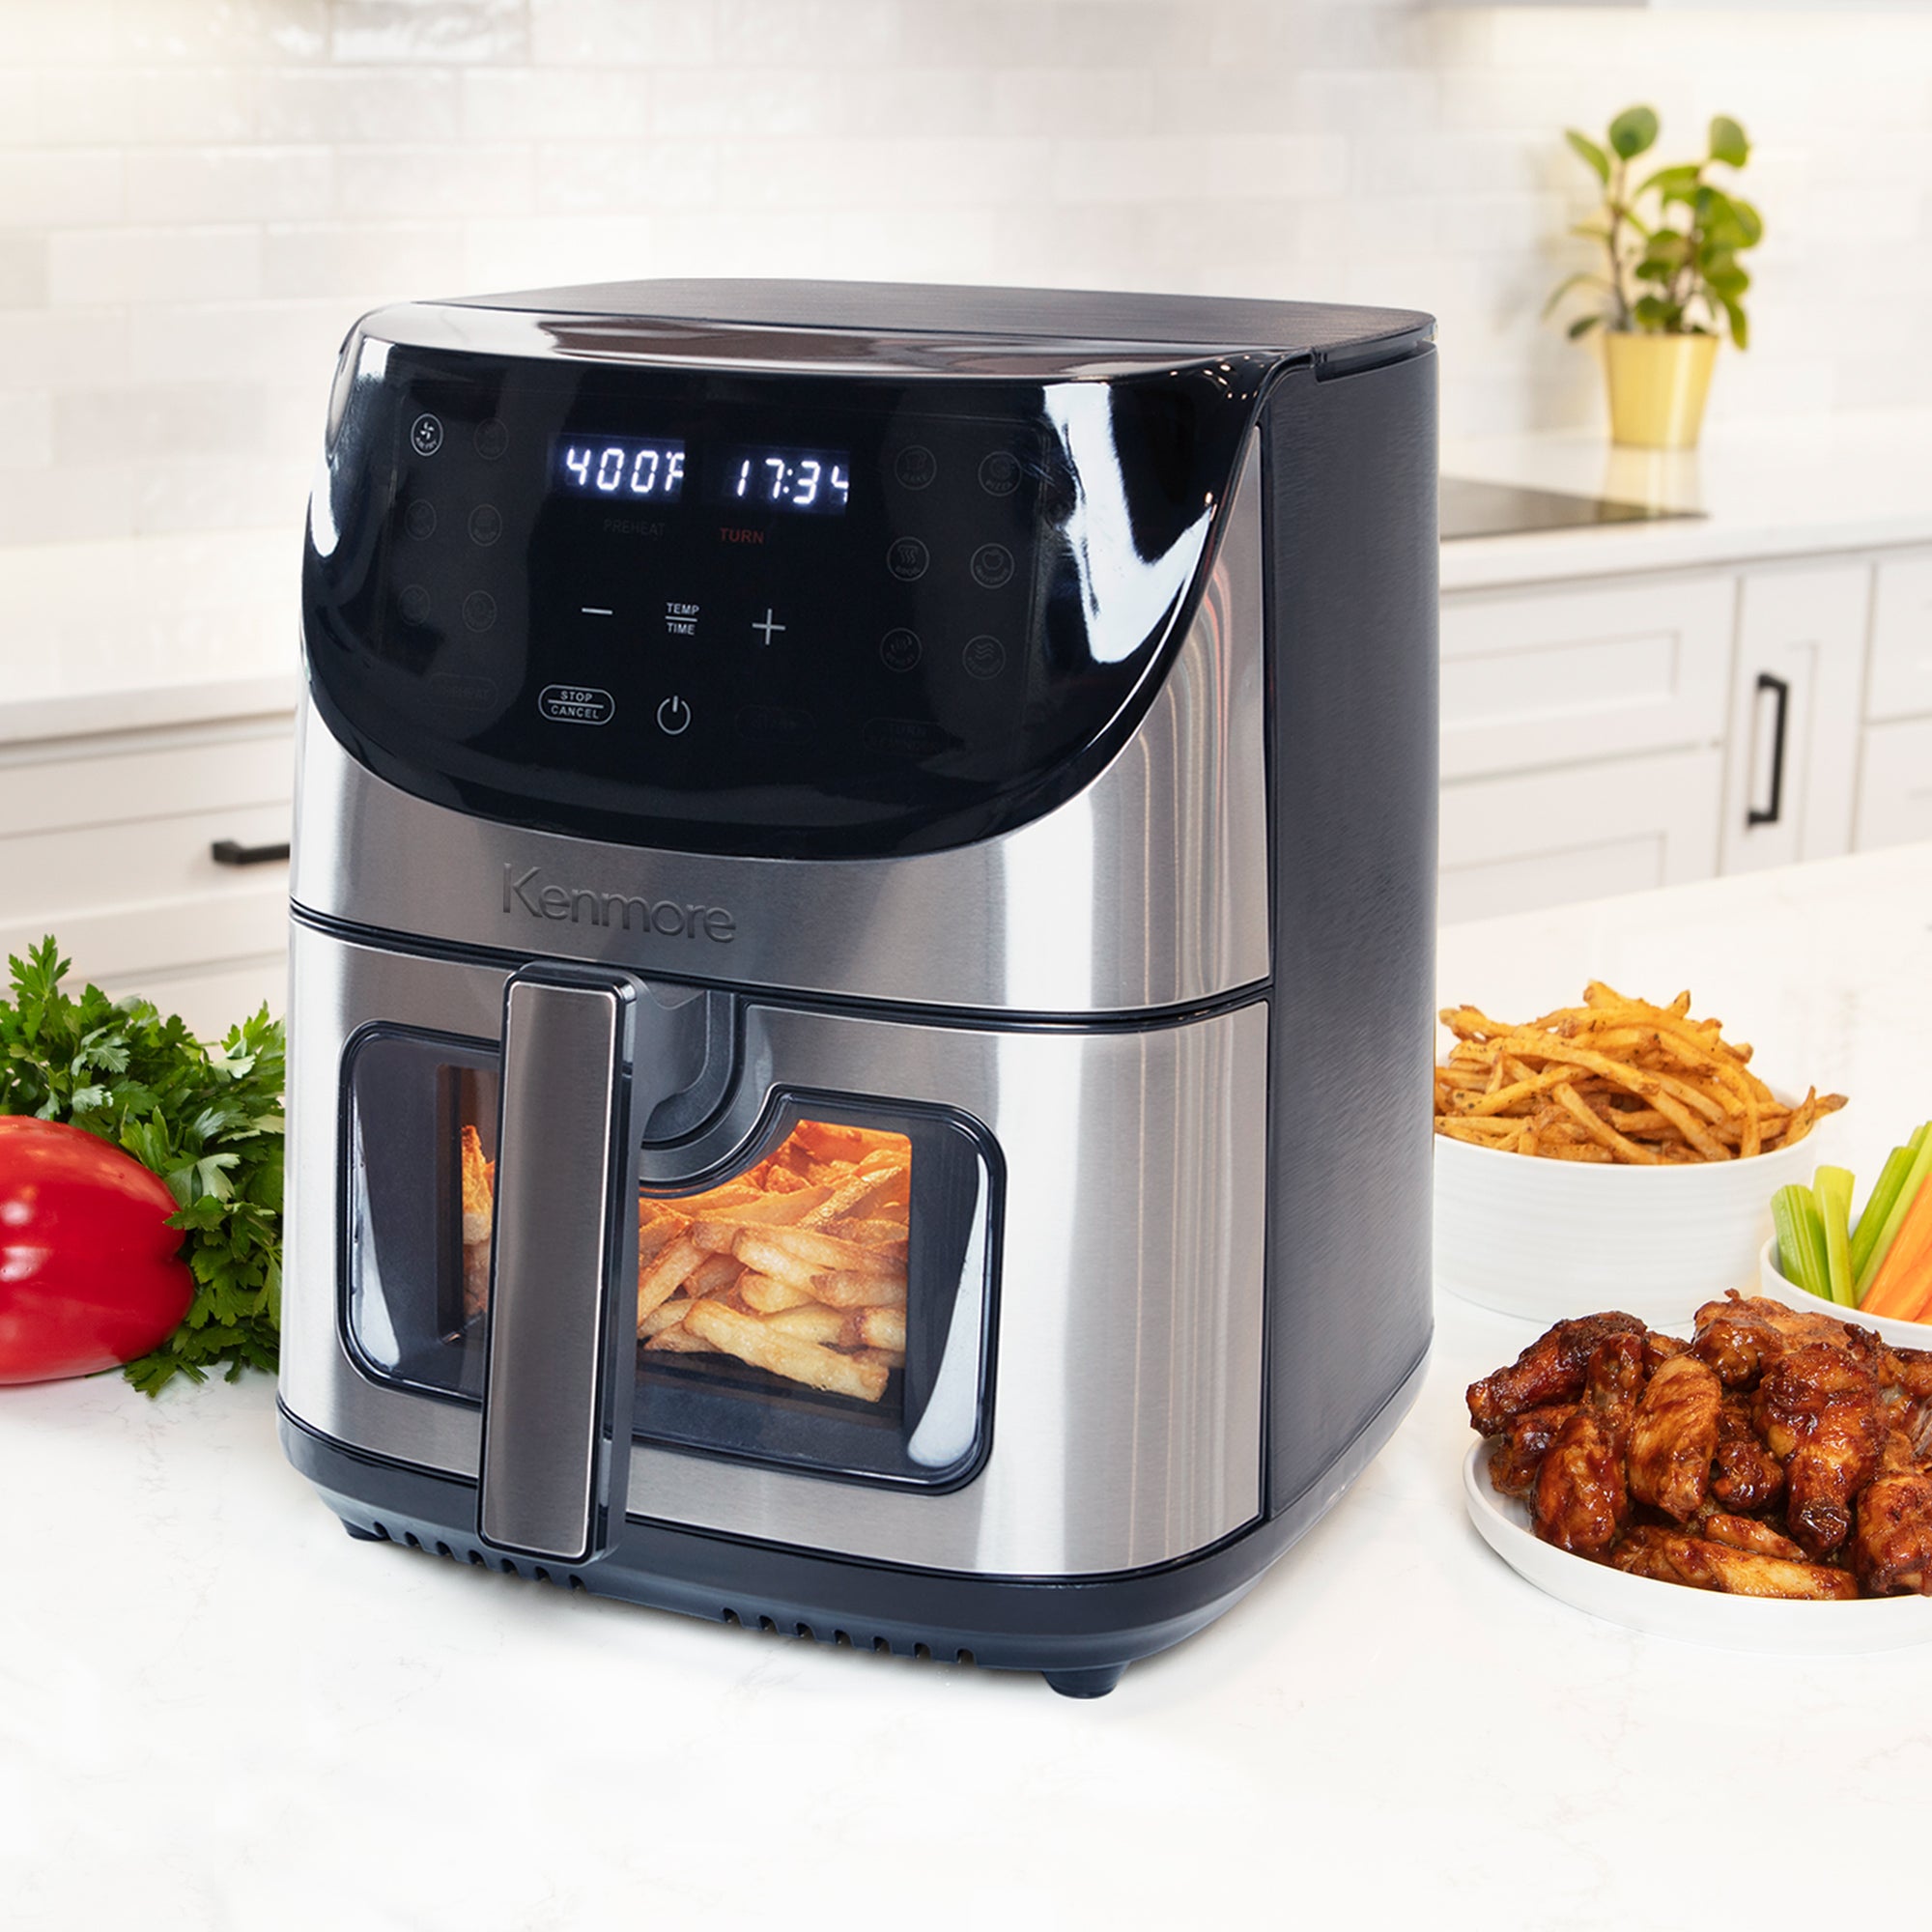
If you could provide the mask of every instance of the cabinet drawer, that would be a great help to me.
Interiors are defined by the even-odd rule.
[[[1877,565],[1866,715],[1874,722],[1932,711],[1932,552],[1882,561]]]
[[[1722,771],[1722,750],[1713,747],[1613,760],[1561,771],[1485,779],[1445,785],[1441,793],[1439,917],[1445,923],[1714,876],[1717,870]]]
[[[1866,726],[1864,733],[1856,843],[1859,851],[1932,838],[1932,717]]]
[[[33,743],[0,749],[0,839],[22,834],[167,817],[235,806],[285,804],[293,797],[293,733],[289,718],[273,717],[159,731],[130,732],[92,740]]]
[[[1552,766],[1574,759],[1719,742],[1725,730],[1735,596],[1734,579],[1721,574],[1627,583],[1596,583],[1556,591],[1448,598],[1441,609],[1441,755],[1445,779]]]
[[[237,868],[217,865],[210,854],[214,841],[232,838],[251,847],[288,842],[292,816],[286,802],[217,810],[130,822],[75,827],[0,838],[0,923],[12,926],[24,920],[190,897],[215,899],[258,893],[267,882],[287,890],[287,865],[274,863]]]

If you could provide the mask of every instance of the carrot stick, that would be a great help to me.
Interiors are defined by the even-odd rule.
[[[1910,1319],[1905,1310],[1917,1306],[1918,1297],[1911,1287],[1921,1266],[1932,1262],[1932,1177],[1928,1177],[1919,1186],[1898,1226],[1861,1307],[1862,1312]]]

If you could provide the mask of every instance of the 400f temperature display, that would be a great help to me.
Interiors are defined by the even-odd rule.
[[[572,494],[672,503],[679,499],[684,482],[686,451],[682,440],[608,437],[576,439],[558,438],[554,444],[553,473],[555,487]]]

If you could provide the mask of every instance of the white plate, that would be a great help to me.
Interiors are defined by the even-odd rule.
[[[1932,1350],[1932,1324],[1866,1314],[1855,1308],[1841,1306],[1810,1293],[1783,1274],[1778,1267],[1778,1244],[1774,1235],[1761,1249],[1759,1293],[1789,1307],[1809,1313],[1825,1313],[1854,1325],[1875,1330],[1893,1347]]]
[[[1520,1576],[1559,1601],[1616,1625],[1688,1643],[1731,1650],[1811,1657],[1863,1654],[1932,1641],[1932,1599],[1918,1596],[1824,1603],[1779,1601],[1738,1597],[1635,1577],[1567,1552],[1535,1537],[1525,1504],[1497,1494],[1488,1477],[1489,1440],[1478,1440],[1464,1459],[1463,1483],[1468,1513],[1479,1534]]]

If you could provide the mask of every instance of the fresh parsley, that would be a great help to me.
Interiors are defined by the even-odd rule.
[[[13,1001],[0,999],[0,1112],[69,1122],[121,1148],[164,1179],[181,1206],[170,1224],[181,1229],[197,1290],[183,1323],[157,1349],[124,1367],[127,1378],[152,1397],[178,1373],[197,1381],[224,1363],[231,1382],[248,1366],[272,1372],[277,1362],[284,1145],[285,1031],[265,1007],[213,1048],[145,999],[112,1000],[91,983],[74,999],[60,984],[69,967],[49,935],[23,959],[10,955]]]

